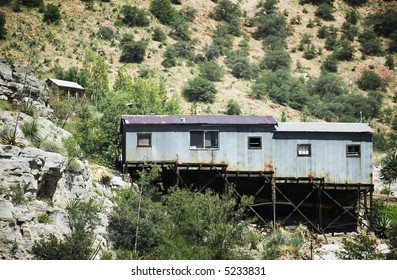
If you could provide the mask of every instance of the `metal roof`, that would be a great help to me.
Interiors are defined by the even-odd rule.
[[[276,131],[281,132],[322,132],[343,133],[372,133],[372,129],[368,124],[364,123],[339,123],[317,122],[283,122],[278,124],[277,128],[276,126]]]
[[[62,80],[50,78],[47,80],[49,80],[55,84],[60,87],[74,88],[75,89],[84,90],[84,88],[80,85],[74,82]]]
[[[248,116],[226,115],[123,115],[122,119],[125,124],[143,124],[147,125],[149,124],[154,125],[179,124],[205,124],[238,125],[276,125],[277,123],[272,116]]]

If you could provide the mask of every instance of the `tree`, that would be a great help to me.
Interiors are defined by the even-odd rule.
[[[177,11],[173,8],[170,0],[151,0],[150,7],[150,11],[162,24],[169,25],[174,22],[177,16]]]
[[[270,50],[266,55],[262,61],[261,60],[260,67],[263,69],[268,69],[272,71],[274,71],[280,69],[289,69],[291,64],[291,58],[289,54],[289,53],[284,50]]]
[[[144,60],[146,52],[147,43],[143,41],[137,41],[139,42],[131,41],[133,42],[128,42],[123,45],[122,49],[122,53],[120,58],[120,62],[131,62],[140,63]]]
[[[141,27],[148,26],[150,22],[148,18],[147,17],[148,15],[146,11],[138,7],[133,7],[129,5],[124,5],[121,10],[122,16],[123,14],[122,22],[126,25],[130,27],[138,26]]]
[[[363,72],[361,76],[357,82],[358,87],[363,90],[376,90],[381,89],[385,86],[386,82],[379,75],[372,71],[367,70]]]
[[[59,22],[61,19],[60,11],[58,6],[54,4],[50,3],[47,5],[46,5],[44,14],[43,19],[44,22],[49,23],[59,23]]]
[[[226,112],[224,112],[228,115],[239,115],[243,112],[241,112],[241,108],[239,104],[236,100],[232,99],[230,99],[227,104],[226,108]]]
[[[187,83],[183,88],[182,92],[183,94],[189,102],[198,101],[196,102],[213,103],[215,100],[215,96],[217,92],[215,85],[210,81],[202,77],[199,76],[195,78],[188,81]]]
[[[209,80],[209,81],[218,82],[222,80],[224,73],[222,67],[217,64],[217,63],[213,61],[209,61],[207,62],[201,63],[199,67],[200,71],[200,76]]]
[[[1,11],[0,14],[0,39],[5,39],[6,37],[7,31],[5,27],[6,21],[4,14]]]

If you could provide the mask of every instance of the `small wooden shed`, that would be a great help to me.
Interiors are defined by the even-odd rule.
[[[80,96],[84,95],[85,90],[82,86],[77,83],[69,81],[61,80],[52,78],[48,78],[46,82],[47,86],[51,89],[64,93],[69,99],[71,95],[73,95],[77,98]]]

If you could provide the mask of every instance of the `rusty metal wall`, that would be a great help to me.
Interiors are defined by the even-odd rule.
[[[148,127],[136,126],[130,126],[126,127],[125,146],[126,146],[125,159],[128,162],[141,161],[152,161],[156,162],[167,161],[175,161],[179,163],[199,163],[228,164],[228,170],[233,171],[272,171],[272,144],[273,126],[256,126],[213,126],[191,125],[175,125],[171,126],[152,126]],[[190,149],[190,139],[189,130],[214,130],[219,131],[219,148],[215,149]],[[152,147],[137,147],[137,132],[152,132]],[[262,138],[262,149],[248,150],[248,136],[258,136]]]
[[[319,133],[313,132],[309,133],[295,132],[277,132],[274,136],[274,141],[273,152],[276,177],[314,177],[325,178],[325,183],[346,184],[372,184],[372,134],[348,133]],[[360,157],[348,157],[346,154],[346,145],[360,144]],[[311,157],[297,155],[297,144],[311,144]]]

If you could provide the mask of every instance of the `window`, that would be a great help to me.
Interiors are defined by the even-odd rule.
[[[218,148],[218,136],[219,132],[217,131],[190,131],[190,148],[193,149],[201,149],[205,148],[212,149]]]
[[[297,155],[299,156],[303,156],[301,157],[305,156],[310,157],[311,155],[311,145],[309,144],[298,144],[297,147]]]
[[[261,139],[263,138],[259,137],[248,137],[248,149],[261,149]]]
[[[151,147],[151,133],[138,133],[137,136],[137,147]]]
[[[347,145],[346,148],[346,156],[349,157],[360,157],[360,145],[358,144],[354,144],[356,145]]]

